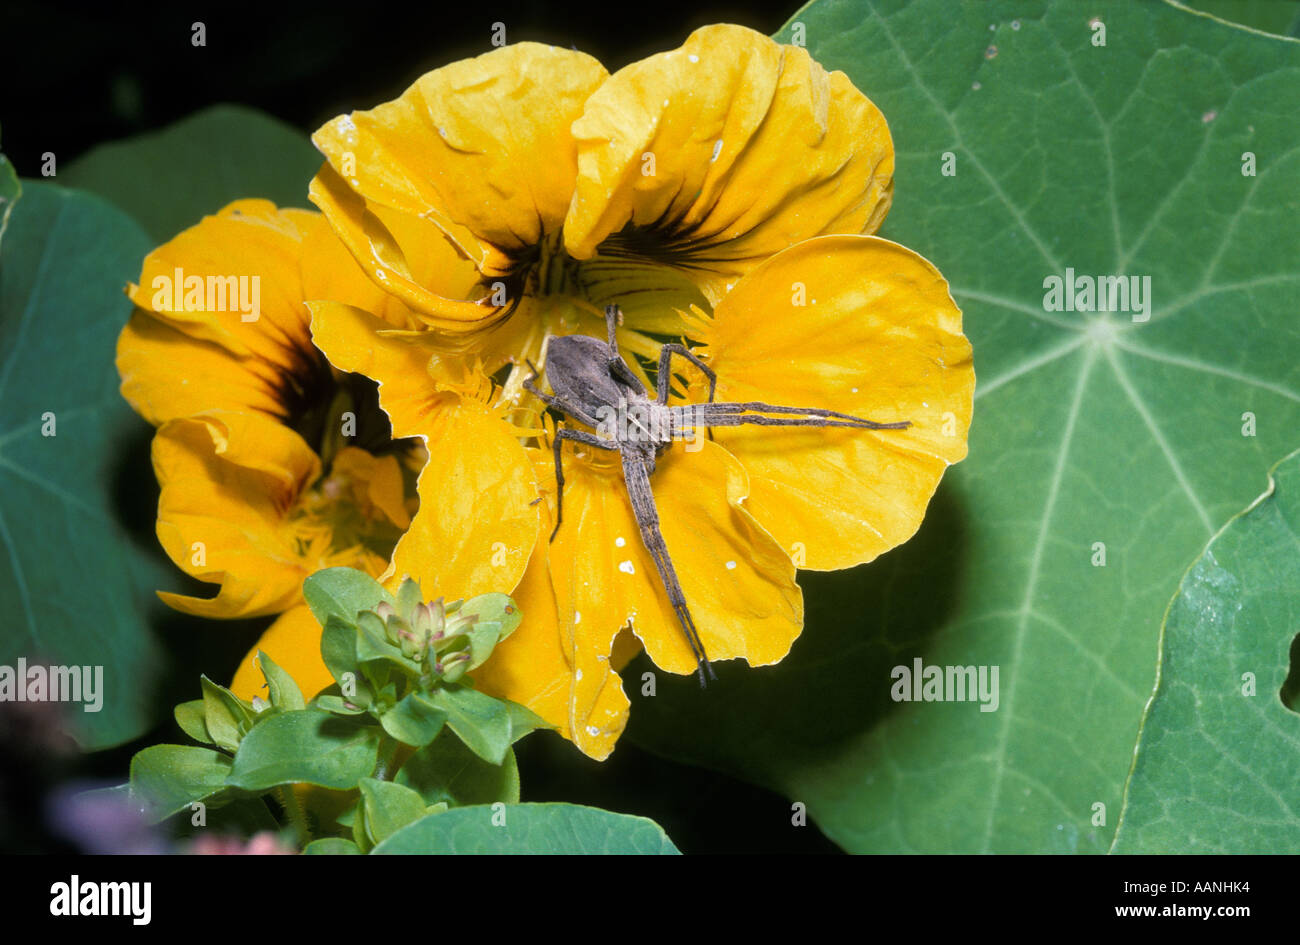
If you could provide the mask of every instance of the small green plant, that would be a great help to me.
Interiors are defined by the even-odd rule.
[[[424,600],[418,584],[407,578],[394,596],[366,574],[346,567],[318,571],[304,583],[304,598],[322,627],[321,653],[335,683],[308,702],[293,679],[264,652],[256,657],[266,680],[267,696],[246,701],[203,676],[202,698],[176,706],[175,719],[184,732],[203,746],[163,744],[144,749],[132,759],[128,792],[148,818],[156,823],[186,810],[198,812],[240,804],[258,822],[272,816],[266,797],[271,795],[306,853],[365,853],[408,824],[459,806],[519,801],[519,778],[511,745],[533,729],[550,726],[526,708],[476,691],[467,673],[481,665],[520,622],[521,615],[509,595],[492,593],[450,603]]]

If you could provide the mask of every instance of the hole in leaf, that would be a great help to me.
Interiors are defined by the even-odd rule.
[[[1290,649],[1290,667],[1288,675],[1284,681],[1279,692],[1280,699],[1287,708],[1294,712],[1300,713],[1300,633],[1293,639]]]

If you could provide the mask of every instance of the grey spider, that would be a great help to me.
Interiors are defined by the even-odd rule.
[[[619,351],[615,332],[623,317],[616,305],[605,309],[608,341],[581,334],[549,338],[544,364],[545,374],[553,393],[548,395],[535,386],[542,373],[530,364],[533,374],[524,381],[524,388],[565,417],[600,431],[593,432],[565,427],[557,429],[553,442],[557,489],[555,526],[551,536],[552,542],[561,528],[564,486],[562,444],[567,440],[620,454],[626,489],[644,546],[653,559],[665,591],[695,657],[702,687],[706,677],[716,678],[687,603],[661,531],[650,478],[656,468],[656,458],[676,440],[688,439],[696,429],[748,425],[774,426],[841,427],[876,430],[908,428],[910,421],[881,423],[822,408],[781,406],[758,402],[715,402],[716,373],[686,346],[674,342],[661,347],[654,401]],[[707,404],[668,405],[672,355],[678,355],[700,370],[710,384]],[[623,418],[623,423],[610,423],[613,417]]]

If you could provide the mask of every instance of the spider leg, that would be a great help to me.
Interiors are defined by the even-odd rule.
[[[818,418],[772,417],[760,415],[733,414],[702,419],[687,417],[681,421],[682,426],[688,428],[692,426],[721,427],[735,427],[749,425],[776,427],[795,427],[863,429],[902,429],[909,425],[905,422],[891,425],[874,424],[868,421],[856,423]]]
[[[622,323],[623,317],[620,309],[614,304],[606,305],[605,314],[608,342],[611,352],[617,353],[619,349],[617,341],[616,332],[618,325]]]
[[[825,420],[824,426],[848,426],[866,429],[905,429],[912,425],[910,421],[882,423],[822,408],[793,407],[756,402],[724,403],[688,405],[692,416],[702,425],[733,426],[742,424],[735,422],[713,422],[742,420],[758,422],[757,418],[745,414],[750,411],[767,413],[784,414],[794,417],[809,417]],[[760,425],[819,425],[807,422],[786,422],[785,418],[767,416],[767,421],[778,421]],[[668,408],[674,410],[681,408]]]
[[[714,403],[717,379],[717,374],[686,346],[678,343],[670,343],[664,345],[661,349],[657,378],[657,394],[656,403],[666,406],[670,391],[671,379],[671,358],[674,353],[685,358],[705,375],[709,383],[708,403]],[[712,430],[706,427],[706,434],[709,440],[713,440]]]
[[[686,359],[703,373],[709,382],[709,390],[708,403],[714,403],[717,379],[716,373],[686,346],[678,343],[670,343],[662,346],[660,355],[657,379],[657,402],[662,405],[666,405],[670,389],[671,377],[670,365],[672,355],[676,354]]]
[[[617,305],[610,304],[605,310],[609,349],[608,368],[613,376],[626,384],[634,390],[645,394],[645,387],[636,376],[621,355],[617,340],[617,327],[624,320],[621,311]]]
[[[539,379],[540,375],[535,367],[529,361],[529,367],[534,371],[533,375],[522,382],[522,387],[542,401],[545,405],[563,411],[563,408],[554,396],[547,394],[542,391],[535,385],[535,381]]]
[[[625,482],[644,545],[654,561],[664,588],[697,662],[697,666],[701,687],[706,685],[706,670],[709,678],[716,678],[683,593],[660,529],[659,520],[647,469],[642,458],[624,453],[622,458]]]
[[[557,488],[556,511],[556,522],[549,541],[553,542],[559,530],[562,519],[562,504],[564,481],[562,466],[562,444],[566,439],[602,449],[613,451],[617,450],[618,446],[591,433],[565,428],[556,431],[553,443],[553,448]]]

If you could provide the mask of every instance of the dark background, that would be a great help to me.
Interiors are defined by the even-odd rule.
[[[344,2],[296,6],[291,4],[185,3],[152,9],[129,4],[69,4],[6,0],[0,22],[3,45],[0,55],[0,142],[22,175],[37,175],[42,152],[53,151],[62,167],[96,144],[156,129],[212,104],[230,102],[252,106],[308,131],[339,114],[394,98],[422,73],[450,62],[490,51],[493,23],[505,23],[507,42],[534,41],[575,48],[598,58],[611,72],[629,62],[679,46],[693,28],[715,22],[735,22],[772,34],[797,10],[801,0],[753,0],[744,3],[679,0],[620,0],[557,2],[482,0],[461,4]],[[207,47],[191,46],[191,25],[205,23]]]
[[[285,5],[190,4],[164,10],[7,1],[0,19],[0,142],[22,176],[37,176],[43,151],[54,151],[61,168],[97,144],[154,130],[214,103],[231,102],[255,107],[308,132],[337,114],[391,100],[424,71],[489,50],[494,22],[505,23],[508,43],[529,40],[579,49],[597,57],[611,71],[647,55],[677,47],[698,25],[733,21],[772,34],[797,10],[797,0],[710,4],[680,0],[555,3],[491,1],[464,5],[482,13],[430,4],[319,4],[298,9]],[[814,825],[791,827],[789,800],[731,778],[651,756],[625,737],[608,762],[592,762],[556,736],[542,733],[518,745],[524,800],[585,803],[656,819],[684,852],[836,852]],[[0,718],[0,851],[69,850],[46,830],[42,808],[49,786],[76,776],[124,782],[131,753],[151,743],[182,740],[170,720],[131,745],[86,758],[61,751],[45,719]],[[165,639],[190,641],[175,656],[169,705],[196,697],[199,672],[225,680],[268,621],[241,621],[214,630],[211,622],[195,621],[192,631],[179,614]],[[148,466],[147,428],[143,424],[139,469],[123,480],[144,485],[121,497],[126,514],[140,530],[151,533],[158,494]],[[191,25],[205,23],[207,47],[191,45]],[[639,663],[627,672],[628,686],[641,677]]]

